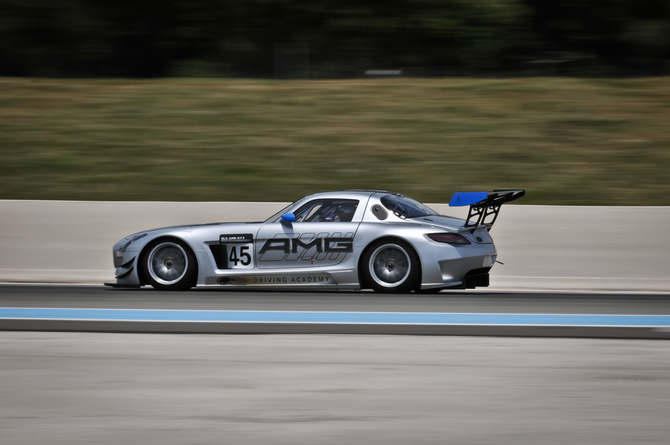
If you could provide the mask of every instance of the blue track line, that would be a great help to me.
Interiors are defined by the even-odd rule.
[[[586,327],[590,326],[613,327],[670,327],[670,315],[596,315],[574,314],[497,314],[463,313],[337,312],[228,311],[107,309],[16,308],[15,308],[0,308],[0,319],[13,320],[114,321],[145,322],[199,322],[222,323],[299,323],[322,324],[373,324],[396,325],[480,325],[503,326],[567,326]]]

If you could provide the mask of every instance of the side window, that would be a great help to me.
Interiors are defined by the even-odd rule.
[[[351,222],[359,203],[359,200],[333,199],[320,199],[308,202],[295,211],[295,222]]]

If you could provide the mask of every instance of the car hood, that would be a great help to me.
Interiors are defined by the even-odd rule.
[[[149,234],[149,235],[161,232],[172,231],[191,232],[195,228],[219,227],[232,226],[236,226],[243,227],[249,224],[261,224],[258,222],[245,223],[231,222],[216,222],[218,223],[195,224],[185,225],[169,226],[140,231],[123,238],[127,240],[141,234]]]

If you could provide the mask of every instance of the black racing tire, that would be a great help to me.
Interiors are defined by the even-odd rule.
[[[380,240],[369,246],[362,258],[360,265],[360,271],[365,283],[376,292],[383,293],[409,293],[419,285],[420,275],[420,268],[419,259],[416,253],[407,243],[400,240]]]
[[[190,289],[194,284],[197,267],[195,257],[190,247],[182,241],[174,239],[158,239],[145,247],[140,257],[139,268],[145,281],[157,290],[182,291]]]

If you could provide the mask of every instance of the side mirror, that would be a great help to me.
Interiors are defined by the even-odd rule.
[[[284,223],[288,223],[295,222],[296,219],[294,214],[292,213],[286,213],[281,216],[281,222]]]

